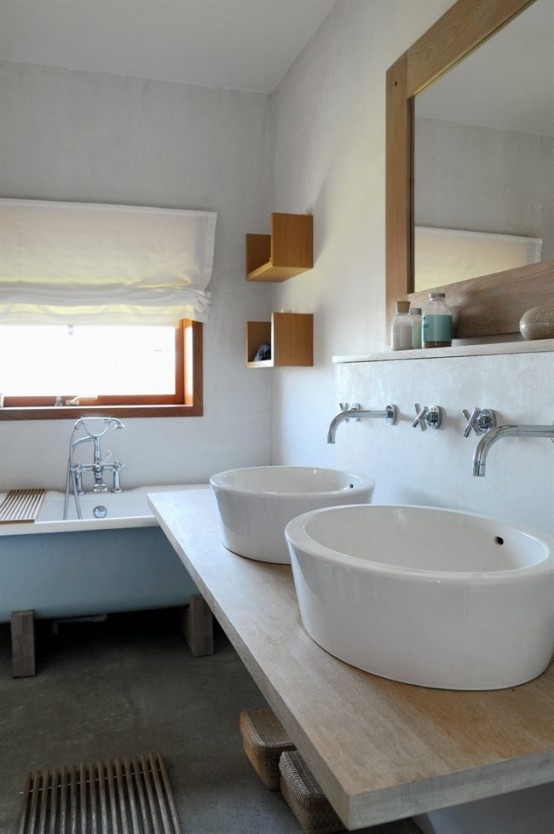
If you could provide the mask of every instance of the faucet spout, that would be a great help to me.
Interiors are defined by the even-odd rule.
[[[347,407],[334,417],[330,424],[327,435],[327,444],[335,444],[335,439],[336,431],[339,425],[344,421],[348,420],[355,415],[357,409]]]
[[[491,446],[503,437],[549,437],[554,440],[554,425],[501,425],[488,431],[480,440],[475,450],[473,458],[473,475],[477,477],[485,477],[486,461]]]
[[[337,428],[343,421],[347,421],[351,419],[358,421],[362,419],[383,418],[390,424],[396,424],[398,410],[396,405],[387,405],[384,410],[362,410],[357,402],[351,405],[347,404],[341,404],[341,412],[334,417],[330,424],[327,435],[327,443],[331,444],[335,444],[335,437]]]

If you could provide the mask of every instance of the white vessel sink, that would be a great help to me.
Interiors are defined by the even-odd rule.
[[[354,666],[392,680],[429,687],[463,690],[499,689],[519,685],[541,674],[550,662],[554,648],[554,539],[480,515],[422,507],[364,505],[332,508],[304,514],[288,523],[286,530],[302,621],[308,634],[329,653]]]
[[[285,466],[264,466],[230,470],[215,474],[210,481],[217,500],[221,520],[222,538],[224,545],[233,552],[255,560],[290,564],[290,557],[284,534],[285,525],[294,517],[310,510],[344,504],[356,504],[371,500],[375,482],[349,473],[331,469]]]

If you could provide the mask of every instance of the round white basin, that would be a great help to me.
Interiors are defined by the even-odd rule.
[[[554,540],[550,537],[477,514],[423,507],[364,505],[332,508],[301,515],[286,526],[295,586],[304,627],[314,640],[333,655],[354,666],[389,679],[423,686],[463,690],[482,690],[504,688],[521,684],[541,674],[550,662],[554,648]]]
[[[213,475],[210,482],[217,501],[221,521],[222,539],[225,546],[235,553],[255,560],[289,564],[290,557],[284,535],[285,526],[294,517],[315,509],[345,504],[356,504],[370,501],[374,490],[373,480],[333,469],[287,466],[262,466],[224,471]]]

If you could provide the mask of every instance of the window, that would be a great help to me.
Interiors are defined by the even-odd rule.
[[[213,265],[216,213],[211,211],[134,206],[0,199],[0,393],[3,397],[0,420],[57,418],[104,410],[126,416],[202,415],[202,322],[207,320],[210,302],[209,284]]]
[[[184,320],[177,326],[101,325],[0,325],[0,390],[3,396],[4,407],[0,411],[0,419],[21,418],[64,418],[79,413],[106,411],[127,416],[197,416],[202,414],[202,323]]]

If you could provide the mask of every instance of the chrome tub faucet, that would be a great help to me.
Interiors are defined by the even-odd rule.
[[[104,480],[104,474],[105,470],[111,470],[113,479],[113,492],[121,493],[121,471],[126,465],[117,460],[112,463],[108,463],[111,452],[103,458],[101,444],[101,438],[111,429],[124,429],[125,425],[118,418],[112,417],[93,416],[82,417],[75,423],[71,434],[64,503],[64,520],[67,516],[70,490],[73,490],[78,518],[82,518],[79,496],[84,494],[83,475],[90,471],[93,477],[92,493],[104,493],[110,491]],[[91,442],[93,446],[92,464],[75,463],[74,456],[75,449],[82,444]],[[85,435],[76,436],[83,430]]]

